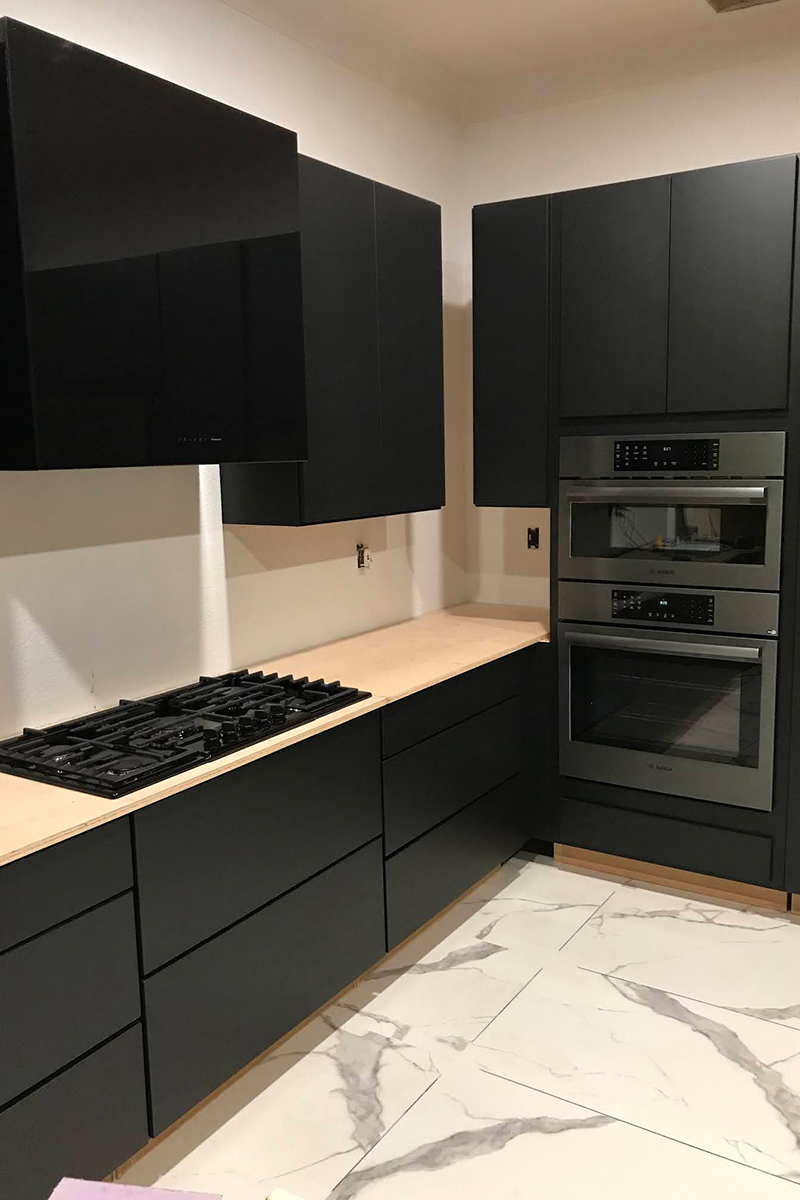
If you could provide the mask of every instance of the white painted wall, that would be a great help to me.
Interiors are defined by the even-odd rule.
[[[444,205],[448,502],[444,512],[304,529],[221,529],[217,468],[172,468],[0,475],[0,737],[28,724],[47,723],[214,672],[401,619],[468,597],[469,591],[464,513],[466,414],[463,368],[465,279],[457,204],[459,131],[451,121],[367,80],[218,0],[6,0],[6,13],[298,131],[300,151],[430,198]],[[367,541],[374,552],[371,572],[358,574],[355,564],[355,542]]]
[[[464,195],[469,205],[570,189],[800,150],[800,42],[794,41],[783,52],[753,63],[648,87],[612,93],[576,103],[473,124],[464,136]],[[548,604],[548,541],[544,538],[539,553],[524,551],[527,527],[547,520],[546,512],[513,510],[472,510],[470,540],[471,566],[480,600]]]

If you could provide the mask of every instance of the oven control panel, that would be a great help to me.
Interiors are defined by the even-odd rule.
[[[695,594],[677,594],[636,590],[613,589],[611,596],[612,618],[667,624],[673,623],[706,627],[714,625],[715,599],[713,595]]]
[[[647,439],[643,440],[614,440],[614,473],[646,472],[719,471],[720,439],[681,439],[669,440]]]

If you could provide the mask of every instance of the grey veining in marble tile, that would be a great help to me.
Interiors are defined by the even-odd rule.
[[[674,996],[646,986],[617,979],[609,979],[611,983],[621,995],[647,1007],[656,1013],[679,1022],[708,1040],[717,1052],[750,1075],[770,1106],[776,1111],[794,1139],[796,1145],[800,1148],[800,1095],[788,1086],[775,1064],[762,1062],[748,1047],[736,1032],[720,1021],[711,1018],[707,1012],[693,1011]],[[795,1052],[800,1055],[800,1044]],[[800,1178],[796,1171],[792,1176]]]
[[[125,1183],[155,1184],[174,1189],[204,1189],[230,1200],[262,1200],[277,1183],[309,1200],[322,1200],[336,1184],[380,1139],[388,1128],[439,1076],[429,1065],[429,1056],[375,1029],[372,1022],[349,1013],[348,1028],[340,1028],[327,1013],[297,1034],[163,1142],[139,1159],[125,1176]]]
[[[596,1129],[612,1123],[612,1118],[598,1114],[569,1118],[540,1117],[510,1118],[492,1123],[479,1129],[463,1130],[436,1141],[429,1142],[393,1159],[350,1173],[332,1194],[331,1200],[351,1200],[372,1183],[404,1173],[440,1171],[458,1162],[500,1152],[511,1140],[527,1134],[557,1134],[579,1129]]]
[[[796,1179],[800,1170],[800,1031],[681,997],[634,982],[559,963],[558,958],[544,968],[464,1053],[467,1059],[496,1074],[554,1094],[658,1133],[786,1178]]]
[[[587,922],[563,950],[564,959],[576,965],[775,1022],[800,1028],[800,927],[781,917],[624,885]]]
[[[438,958],[434,958],[408,966],[401,963],[384,967],[369,973],[367,979],[372,980],[395,978],[402,974],[415,975],[422,975],[469,968],[481,962],[505,951],[505,947],[485,942],[474,942],[448,951]]]
[[[334,1190],[329,1200],[499,1200],[588,1197],[597,1200],[671,1200],[684,1195],[693,1200],[723,1197],[727,1200],[789,1200],[797,1195],[794,1184],[671,1140],[536,1090],[463,1065],[463,1060],[413,1105],[360,1164]]]

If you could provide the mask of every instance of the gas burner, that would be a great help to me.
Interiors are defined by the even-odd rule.
[[[196,683],[137,701],[121,700],[117,707],[41,730],[27,729],[19,736],[0,743],[0,771],[111,798],[122,796],[206,761],[210,761],[369,697],[369,693],[345,687],[339,683],[243,670],[215,677],[203,677]]]

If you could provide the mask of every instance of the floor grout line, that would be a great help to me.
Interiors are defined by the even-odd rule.
[[[632,979],[614,972],[606,972],[577,963],[569,963],[577,969],[607,979],[617,979],[624,982],[648,988],[654,991],[694,1003],[755,1020],[760,1021],[765,1024],[795,1033],[800,1037],[800,1027],[787,1024],[783,1022],[760,1016],[755,1012],[746,1009],[718,1003],[711,1001],[673,989],[650,984],[640,980]],[[800,1019],[800,1011],[797,1018]]]
[[[774,1173],[708,1149],[614,1115],[605,1111],[515,1079],[510,1079],[496,1071],[480,1066],[479,1071],[495,1078],[586,1111],[607,1117],[617,1123],[672,1143],[709,1156],[756,1173],[797,1185],[796,1181],[780,1174]]]

